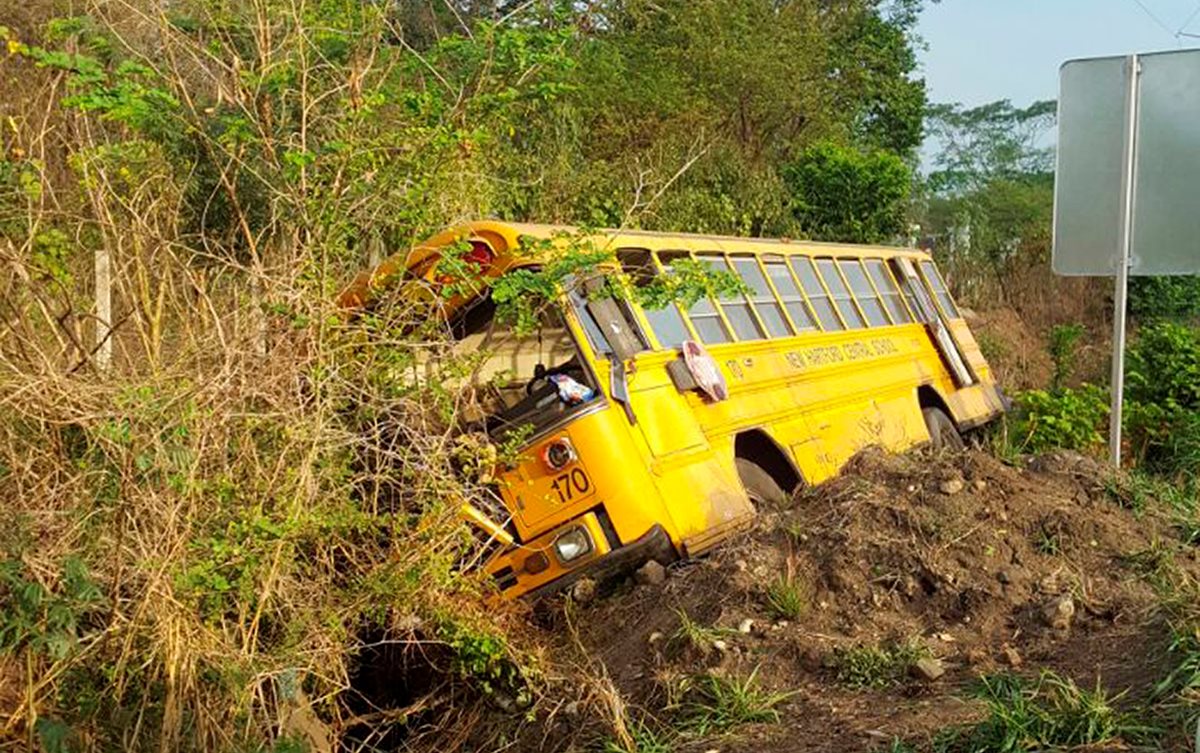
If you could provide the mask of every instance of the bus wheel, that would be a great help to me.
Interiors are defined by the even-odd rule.
[[[965,449],[965,443],[952,420],[941,409],[934,407],[922,408],[923,417],[931,439],[931,445],[936,452],[945,449],[955,451],[961,451]]]
[[[757,507],[767,504],[783,505],[789,501],[789,496],[769,474],[761,467],[752,461],[744,458],[735,459],[738,474],[744,488],[752,503]]]

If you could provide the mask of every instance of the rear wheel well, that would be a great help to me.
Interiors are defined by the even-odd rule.
[[[753,462],[761,468],[787,493],[793,492],[802,482],[802,478],[792,461],[769,435],[758,428],[738,434],[734,442],[735,457]]]
[[[941,396],[934,387],[927,385],[922,385],[918,387],[917,394],[920,408],[936,408],[940,410],[956,424],[958,424],[953,414]]]

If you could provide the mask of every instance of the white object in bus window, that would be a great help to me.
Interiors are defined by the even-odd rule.
[[[682,353],[689,372],[702,392],[712,400],[718,402],[728,398],[728,390],[726,382],[718,367],[716,362],[700,343],[692,340],[686,340],[682,345]]]
[[[560,400],[568,405],[579,405],[592,399],[595,393],[592,389],[580,383],[566,374],[553,374],[548,378],[556,386]]]

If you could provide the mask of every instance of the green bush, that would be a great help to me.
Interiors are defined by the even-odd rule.
[[[1134,317],[1142,320],[1194,318],[1200,315],[1200,277],[1192,276],[1170,276],[1166,277],[1137,277],[1131,280],[1129,295],[1129,304],[1130,312]]]
[[[1108,417],[1108,397],[1104,390],[1093,385],[1084,384],[1080,389],[1032,390],[1017,395],[1016,402],[1018,409],[1014,426],[1014,442],[1020,451],[1037,452],[1058,448],[1086,451],[1102,445],[1104,441],[1102,430]]]
[[[1172,322],[1160,322],[1144,329],[1128,352],[1125,429],[1137,455],[1150,468],[1164,473],[1195,475],[1200,471],[1200,330]]]

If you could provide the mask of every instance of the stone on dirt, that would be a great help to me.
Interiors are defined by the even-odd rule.
[[[1064,630],[1070,628],[1076,609],[1072,597],[1068,594],[1063,594],[1045,604],[1042,609],[1042,616],[1048,626],[1058,630]]]
[[[951,478],[941,482],[939,489],[943,494],[950,495],[956,495],[964,489],[964,483],[961,479],[955,478]]]
[[[1023,663],[1023,659],[1017,649],[1006,643],[1001,646],[1001,658],[1005,664],[1015,669],[1020,667]]]
[[[583,578],[572,586],[570,592],[571,597],[577,602],[581,604],[587,604],[595,598],[597,589],[596,582],[590,578]]]
[[[945,674],[945,668],[941,661],[932,657],[926,657],[916,661],[912,666],[910,671],[913,676],[923,681],[930,682],[935,681]]]
[[[750,634],[754,627],[755,621],[749,617],[739,622],[738,631],[743,634]]]
[[[654,560],[650,560],[637,570],[635,578],[639,584],[648,585],[655,585],[662,584],[666,578],[666,570],[662,564]]]

